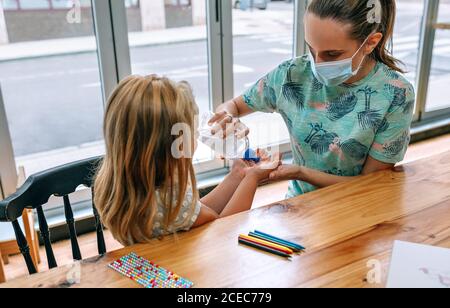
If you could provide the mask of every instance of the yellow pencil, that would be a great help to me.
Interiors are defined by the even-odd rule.
[[[293,250],[290,249],[284,246],[278,245],[268,241],[263,240],[253,237],[242,234],[241,233],[240,238],[254,242],[258,243],[265,246],[271,247],[277,250],[280,250],[289,254],[293,254],[294,253]]]

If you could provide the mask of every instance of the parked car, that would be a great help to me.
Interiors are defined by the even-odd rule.
[[[234,3],[234,8],[236,9],[240,9],[245,10],[252,7],[255,8],[257,8],[263,10],[267,9],[267,7],[269,0],[235,0]]]

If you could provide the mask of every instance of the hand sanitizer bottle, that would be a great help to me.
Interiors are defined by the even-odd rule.
[[[247,136],[241,138],[234,134],[229,135],[224,138],[220,133],[213,135],[211,132],[212,127],[207,125],[213,114],[207,113],[202,116],[199,131],[199,141],[206,145],[214,152],[217,157],[229,160],[242,159],[259,163],[260,159],[255,151],[250,148],[249,140]]]

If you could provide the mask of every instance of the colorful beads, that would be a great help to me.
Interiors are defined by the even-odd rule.
[[[135,254],[134,252],[110,264],[109,267],[147,288],[191,288],[194,284],[190,281],[179,276]]]

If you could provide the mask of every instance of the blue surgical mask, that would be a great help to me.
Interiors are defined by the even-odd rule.
[[[361,67],[365,57],[361,61],[361,62],[356,70],[353,70],[353,60],[367,41],[368,39],[366,40],[351,58],[346,59],[337,61],[318,63],[315,62],[313,55],[309,52],[310,61],[312,70],[315,77],[323,84],[329,87],[334,87],[343,84],[344,82],[357,75]]]

